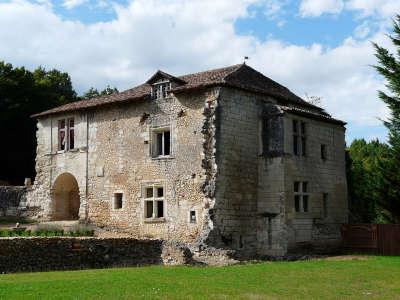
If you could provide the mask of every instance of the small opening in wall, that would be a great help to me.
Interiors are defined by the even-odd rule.
[[[122,209],[123,203],[123,193],[114,193],[114,209]]]
[[[195,223],[197,222],[196,217],[196,211],[192,210],[191,212],[190,210],[190,223]]]

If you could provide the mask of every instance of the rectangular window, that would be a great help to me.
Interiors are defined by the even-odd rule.
[[[114,193],[114,209],[122,209],[123,205],[123,193]]]
[[[294,181],[294,203],[295,211],[298,212],[308,212],[309,210],[309,201],[308,186],[308,182],[300,182],[296,181],[295,183]]]
[[[154,99],[162,99],[167,97],[169,92],[171,89],[171,83],[167,81],[163,81],[165,82],[160,82],[153,85],[152,88],[151,92],[153,100]]]
[[[59,151],[70,150],[75,148],[75,140],[74,119],[72,118],[70,119],[63,119],[58,121],[58,149]]]
[[[322,160],[326,160],[327,158],[327,146],[325,144],[321,144],[321,158]]]
[[[166,130],[159,131],[155,131],[153,134],[153,138],[154,142],[153,147],[153,157],[168,156],[170,155],[171,151],[170,152],[171,144],[171,139],[170,130],[166,129]]]
[[[306,156],[306,126],[305,122],[301,122],[300,124],[301,130],[301,146],[302,156]]]
[[[74,149],[74,119],[69,119],[68,122],[68,148],[70,149]]]
[[[306,140],[307,142],[306,135],[306,123],[304,122],[300,122],[296,120],[292,120],[293,141],[293,154],[296,156],[306,156],[307,150],[307,145]]]
[[[58,150],[62,151],[66,149],[66,126],[65,119],[58,121]]]
[[[323,201],[322,206],[323,214],[323,218],[327,218],[328,214],[328,193],[323,193]]]
[[[190,210],[190,223],[195,223],[197,222],[196,217],[196,211],[192,210],[191,212]]]
[[[298,154],[299,156],[298,142],[299,144],[298,129],[298,122],[295,120],[292,121],[293,139],[293,154],[297,156]]]
[[[146,219],[152,219],[163,218],[164,216],[164,188],[159,186],[150,186],[145,188],[145,210],[144,214]]]

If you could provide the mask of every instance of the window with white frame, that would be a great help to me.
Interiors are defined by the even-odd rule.
[[[152,185],[144,187],[144,215],[146,220],[164,218],[164,187],[159,185]]]
[[[298,212],[308,212],[309,210],[309,201],[308,186],[308,182],[303,182],[297,181],[295,182],[294,183],[294,203],[295,211]]]
[[[292,123],[293,143],[293,154],[296,156],[306,156],[307,146],[306,141],[306,123],[295,120],[293,120]]]
[[[167,97],[171,88],[171,83],[168,81],[163,81],[153,84],[151,92],[151,95],[153,99],[162,99]]]
[[[68,118],[70,119],[62,119],[58,121],[58,149],[59,151],[70,150],[75,148],[75,123],[73,118]]]
[[[169,156],[171,153],[171,133],[169,128],[166,128],[162,129],[153,129],[152,134],[152,156],[154,157],[158,157]]]

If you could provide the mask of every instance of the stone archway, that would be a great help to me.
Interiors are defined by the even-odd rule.
[[[77,181],[73,175],[69,173],[64,173],[59,175],[54,183],[52,191],[52,211],[51,220],[79,220],[79,210],[80,204],[79,187]]]

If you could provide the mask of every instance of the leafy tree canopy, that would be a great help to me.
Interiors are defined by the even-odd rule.
[[[118,89],[115,87],[110,87],[108,84],[107,87],[103,90],[99,92],[98,90],[92,87],[82,96],[82,99],[89,99],[104,96],[110,95],[118,92]]]
[[[70,76],[66,73],[56,70],[46,70],[40,67],[32,72],[22,67],[13,67],[11,64],[0,61],[0,135],[2,139],[0,150],[0,180],[8,181],[13,184],[22,184],[24,177],[34,177],[34,164],[36,145],[36,120],[30,118],[31,115],[78,99],[72,85]]]

